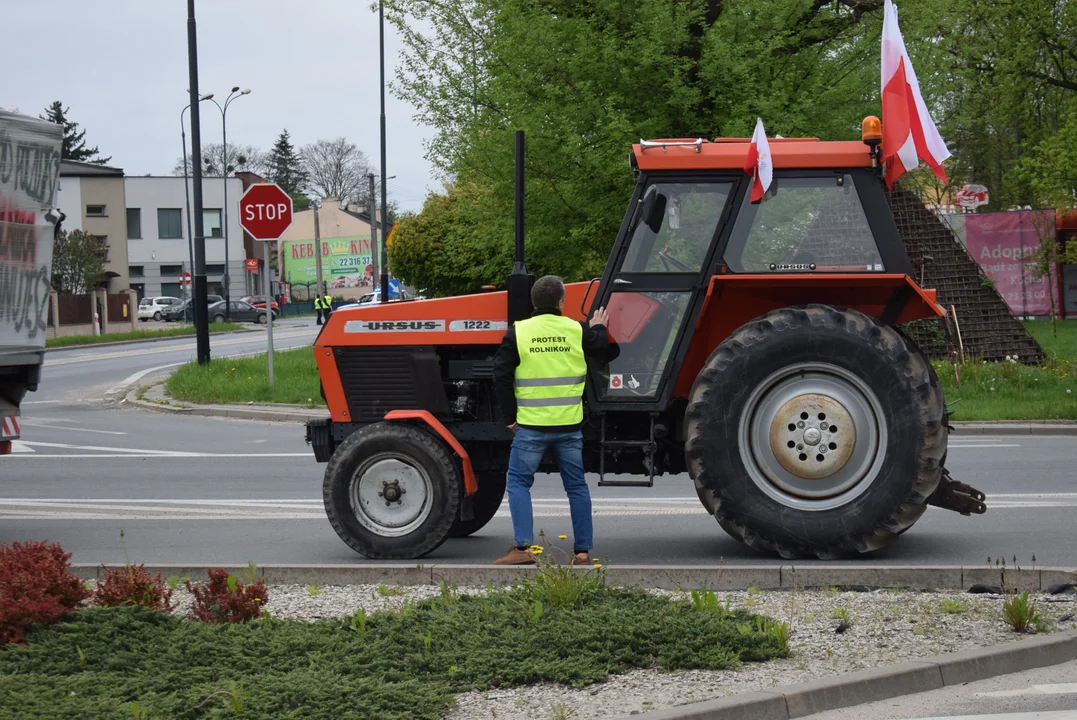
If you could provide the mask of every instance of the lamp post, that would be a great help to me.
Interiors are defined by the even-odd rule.
[[[231,102],[239,97],[249,94],[252,90],[248,89],[240,90],[240,86],[234,86],[223,105],[211,99],[221,112],[222,116],[222,176],[224,182],[222,216],[222,237],[224,238],[225,260],[223,280],[226,318],[230,321],[230,277],[227,214],[228,201],[227,182],[229,169],[228,164],[228,151],[226,131],[226,113]]]
[[[194,244],[192,231],[190,205],[189,177],[185,127],[184,122],[184,114],[191,108],[190,103],[182,109],[180,118],[181,126],[182,154],[184,170],[185,208],[187,224],[187,231],[189,250],[190,271],[193,279],[194,263]],[[203,95],[199,98],[199,102],[213,99],[213,93]],[[193,314],[193,301],[191,309]],[[193,283],[190,289],[193,290]]]
[[[387,264],[387,246],[386,241],[388,233],[387,205],[386,148],[385,84],[384,51],[384,30],[383,1],[379,0],[378,6],[379,12],[380,97],[381,112],[380,117],[381,202],[381,252],[383,261],[380,280],[381,302],[388,303],[388,290],[389,274]]]

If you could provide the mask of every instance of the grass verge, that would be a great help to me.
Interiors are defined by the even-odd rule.
[[[193,403],[214,404],[258,402],[301,404],[310,407],[326,405],[320,394],[320,382],[312,350],[307,347],[274,353],[274,386],[271,390],[268,385],[268,366],[265,354],[249,358],[217,359],[203,366],[193,362],[179,368],[166,382],[165,390],[170,397]]]
[[[1050,321],[1028,321],[1024,324],[1048,354],[1048,361],[1043,367],[1027,366],[1018,361],[994,362],[970,361],[958,367],[960,374],[960,387],[956,381],[953,365],[948,362],[935,362],[948,404],[961,399],[953,408],[953,420],[960,421],[1077,419],[1077,321],[1058,321],[1054,333]]]
[[[148,329],[122,333],[110,333],[97,336],[71,336],[49,339],[45,342],[47,347],[64,347],[96,344],[111,342],[118,342],[154,338],[166,338],[179,336],[194,335],[196,329],[192,326],[153,330]],[[246,326],[233,323],[224,323],[211,325],[211,332],[243,330]]]
[[[27,646],[0,646],[0,715],[24,718],[197,718],[242,716],[264,718],[322,717],[385,720],[438,717],[452,703],[455,692],[553,681],[578,688],[634,668],[659,666],[665,669],[729,667],[743,661],[765,661],[788,653],[772,620],[756,615],[654,596],[643,591],[600,587],[574,608],[543,602],[535,587],[523,587],[465,597],[444,586],[440,598],[406,605],[399,611],[356,615],[348,620],[282,621],[267,617],[245,625],[197,623],[137,607],[89,608],[50,630],[31,631]]]

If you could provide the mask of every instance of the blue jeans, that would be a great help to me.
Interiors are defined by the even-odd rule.
[[[568,497],[573,530],[574,552],[588,552],[592,549],[593,535],[591,499],[584,475],[582,451],[582,432],[546,432],[518,426],[511,448],[507,478],[507,490],[516,546],[530,546],[534,540],[533,518],[530,490],[534,482],[534,476],[546,451],[550,451],[559,468],[564,488]]]

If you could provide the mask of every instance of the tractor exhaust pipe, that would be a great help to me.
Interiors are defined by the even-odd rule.
[[[513,269],[507,279],[507,319],[510,324],[530,316],[532,309],[530,291],[535,278],[527,272],[524,260],[524,130],[517,130],[515,134],[515,253]]]

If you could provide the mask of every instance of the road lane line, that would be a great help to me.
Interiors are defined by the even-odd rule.
[[[322,499],[141,499],[99,498],[0,498],[0,518],[43,521],[72,520],[249,520],[325,519]],[[599,498],[592,501],[594,517],[705,516],[706,512],[696,498],[667,496],[653,499],[648,505],[633,499]],[[1077,507],[1077,493],[1048,494],[1009,495],[1024,499],[1017,502],[999,503],[991,509],[1066,508]],[[542,499],[534,502],[534,515],[539,518],[569,518],[568,501],[557,499]],[[510,518],[506,503],[494,515],[499,518]]]
[[[31,421],[23,420],[21,424],[27,426],[48,429],[54,429],[68,431],[123,436],[129,434],[125,432],[63,426],[50,423],[47,424],[39,421]],[[72,421],[55,421],[58,422],[74,422]]]
[[[143,449],[129,449],[113,447],[91,446],[35,441],[25,441],[21,441],[31,447],[40,447],[61,449],[84,450],[121,454],[138,454],[172,456],[183,456],[185,453],[174,451]]]

